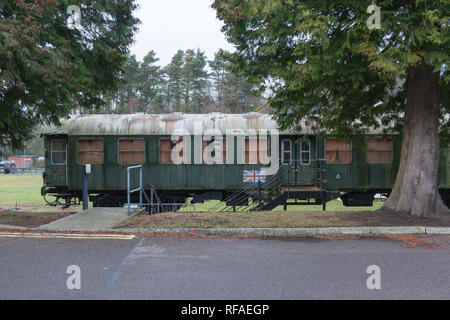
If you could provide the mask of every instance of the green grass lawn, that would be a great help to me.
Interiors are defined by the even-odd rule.
[[[0,174],[0,206],[9,207],[17,206],[20,207],[37,207],[30,210],[32,212],[56,212],[61,211],[61,207],[56,207],[48,206],[40,192],[43,182],[42,175],[17,175],[7,174],[9,175]],[[80,211],[80,206],[74,206],[69,210],[74,211]],[[56,199],[51,196],[46,196],[49,201]]]
[[[40,189],[43,184],[42,175],[16,175],[8,174],[10,175],[0,174],[0,205],[5,206],[13,206],[17,204],[19,206],[42,206],[46,204],[40,193]]]

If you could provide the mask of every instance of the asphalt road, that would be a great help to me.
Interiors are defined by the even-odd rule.
[[[433,249],[403,247],[400,242],[392,239],[372,238],[336,240],[320,239],[248,239],[226,238],[138,238],[131,240],[111,240],[27,238],[0,238],[0,299],[253,299],[450,299],[450,245],[443,245]],[[371,275],[366,272],[369,265],[379,265],[381,289],[367,289],[367,280]],[[80,266],[80,289],[68,290],[66,280],[73,275],[66,272],[69,265]],[[450,237],[438,237],[437,242],[450,242]]]

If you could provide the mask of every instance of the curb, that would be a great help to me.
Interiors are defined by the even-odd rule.
[[[139,234],[140,233],[183,235],[195,235],[228,236],[238,235],[249,236],[280,236],[284,237],[295,236],[313,236],[336,235],[376,235],[399,234],[409,234],[450,235],[450,227],[429,227],[421,226],[399,227],[337,227],[315,228],[122,228],[118,229],[106,228],[76,228],[56,230],[52,228],[28,228],[12,226],[0,225],[0,229],[4,229],[26,231],[33,231],[74,232],[102,232],[125,233]]]
[[[426,227],[426,233],[429,234],[442,234],[446,235],[450,234],[450,228],[440,227]]]
[[[7,225],[0,224],[0,229],[4,229],[19,230],[29,230],[32,228],[23,227],[19,226],[15,226]]]
[[[181,228],[167,229],[153,228],[131,229],[127,228],[121,229],[114,229],[112,230],[130,233],[147,233],[162,234],[191,235],[211,235],[222,236],[241,235],[264,236],[310,236],[333,235],[372,235],[395,234],[439,234],[450,235],[450,228],[429,227],[419,226],[413,226],[411,227],[339,227],[317,228],[219,228],[215,229],[195,228]]]

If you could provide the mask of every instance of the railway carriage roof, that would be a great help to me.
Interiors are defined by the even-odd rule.
[[[182,113],[162,114],[144,114],[104,114],[76,115],[67,120],[62,121],[62,125],[58,128],[48,129],[46,133],[63,132],[70,135],[165,135],[180,134],[184,130],[192,134],[195,132],[194,127],[202,133],[209,129],[212,130],[217,129],[224,134],[229,130],[265,130],[278,129],[278,125],[271,115],[258,113],[236,114],[211,113],[207,114],[186,114]],[[314,133],[311,126],[303,125],[301,131],[281,131],[280,134],[313,135]],[[381,128],[379,132],[369,132],[377,134],[381,133]]]
[[[200,130],[201,134],[208,130],[218,130],[224,134],[229,130],[255,130],[266,129],[264,130],[278,129],[277,123],[270,115],[257,113],[239,114],[224,114],[220,113],[200,114],[192,114],[174,113],[172,114],[135,114],[113,115],[79,115],[71,118],[67,127],[69,135],[166,135],[179,134],[184,130],[192,134]],[[304,126],[301,131],[296,134],[312,134],[311,128]]]

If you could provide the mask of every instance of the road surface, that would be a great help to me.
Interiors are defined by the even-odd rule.
[[[384,238],[367,238],[338,240],[297,238],[291,239],[274,239],[145,237],[128,240],[27,238],[9,238],[0,236],[0,299],[216,299],[430,299],[450,299],[450,237],[429,238],[441,244],[436,248],[411,248],[403,246],[400,241]],[[377,266],[380,273],[368,273],[368,266]],[[381,289],[368,289],[368,282],[374,286],[377,282]],[[68,270],[68,266],[78,266],[79,272]]]

